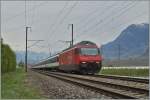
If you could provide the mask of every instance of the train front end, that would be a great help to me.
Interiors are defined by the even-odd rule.
[[[97,73],[101,70],[102,64],[102,57],[101,57],[99,49],[96,45],[97,44],[85,44],[87,45],[83,45],[78,48],[79,53],[78,58],[78,60],[80,71],[82,74],[93,74]]]

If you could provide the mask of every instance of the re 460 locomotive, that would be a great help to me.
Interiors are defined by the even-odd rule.
[[[97,73],[101,70],[102,64],[102,58],[100,54],[99,48],[98,47],[95,43],[88,41],[83,41],[76,44],[71,47],[66,49],[54,56],[50,57],[45,60],[42,61],[38,63],[33,66],[32,67],[32,68],[41,69],[55,69],[60,70],[66,72],[77,72],[83,74],[93,74]]]

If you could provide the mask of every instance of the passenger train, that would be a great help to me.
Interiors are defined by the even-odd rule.
[[[52,56],[44,60],[43,60],[36,64],[32,66],[32,68],[37,69],[53,69],[62,71],[67,72],[75,72],[83,74],[94,74],[98,73],[101,69],[102,65],[102,58],[100,54],[99,48],[98,47],[95,43],[88,41],[83,41],[73,45],[73,46],[66,49],[59,53],[54,56]]]

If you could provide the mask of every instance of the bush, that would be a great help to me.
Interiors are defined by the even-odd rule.
[[[16,55],[15,54],[9,46],[10,45],[7,45],[2,43],[1,46],[1,69],[2,73],[13,71],[16,69]]]

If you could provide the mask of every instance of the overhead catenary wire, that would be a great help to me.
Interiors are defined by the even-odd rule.
[[[70,8],[69,10],[59,22],[57,26],[56,24],[56,28],[50,32],[52,34],[50,38],[53,38],[55,32],[58,31],[61,25],[70,13],[72,12],[73,8],[75,8],[75,7],[78,3],[78,1],[76,1]],[[58,26],[59,24],[59,28]]]
[[[66,4],[67,6],[69,1],[66,1],[66,3],[64,7],[62,7],[64,8],[59,11],[57,16],[56,19],[53,20],[53,22],[48,28],[49,31],[53,29],[53,28],[57,22],[58,17],[60,17],[60,16],[63,12],[65,8]],[[41,24],[37,24],[38,23],[42,21],[42,23],[45,19],[48,23],[47,18],[41,20],[41,18],[37,20],[35,20],[34,16],[35,18],[35,13],[33,12],[31,23],[31,26],[36,23],[36,27],[37,26],[41,26]],[[51,22],[52,21],[48,22],[51,23]],[[47,30],[46,34],[48,32]],[[48,18],[49,18],[49,17],[48,16]]]
[[[36,41],[36,42],[26,48],[30,48],[36,45],[39,41]]]
[[[35,23],[35,12],[41,7],[46,4],[47,4],[48,1],[45,1],[39,4],[40,5],[35,5],[35,9],[33,9],[33,13],[31,17],[31,25],[30,23],[31,26]],[[39,21],[36,21],[37,22],[39,23]]]
[[[11,16],[3,21],[5,22],[3,23],[6,23],[20,16],[23,16],[26,11],[26,10],[23,11],[18,13],[12,16]],[[38,5],[36,5],[30,9],[28,9],[28,12],[30,12],[39,7],[47,3],[49,1],[45,1],[43,2]],[[27,5],[26,1],[28,0],[25,0],[25,5]]]
[[[100,14],[101,15],[102,12],[103,14],[103,16],[106,11],[104,9],[101,13],[97,13],[97,11],[98,11],[100,7],[96,8],[96,9],[91,11],[91,12],[84,16],[87,16],[83,18],[82,17],[79,21],[81,25],[82,23],[80,22],[83,22],[83,25],[82,26],[78,25],[80,26],[77,25],[77,29],[75,30],[79,30],[84,28],[82,27],[86,27],[84,26],[88,25],[89,22],[93,21],[93,18],[90,17],[96,14],[98,14],[97,18]],[[106,7],[107,11],[111,9],[112,9],[112,7],[116,5],[116,2]],[[66,30],[62,33],[66,33],[67,31],[67,29],[64,29]],[[124,2],[123,3],[124,5]],[[95,17],[94,16],[94,18],[95,18]],[[88,19],[89,19],[89,20],[88,21]],[[85,21],[85,22],[84,23],[84,21]],[[76,22],[76,24],[77,24],[77,23]],[[79,26],[79,29],[78,28]],[[75,37],[76,37],[76,36],[75,35]]]
[[[45,41],[43,40],[27,40],[33,42],[34,41],[36,42],[31,45],[27,47],[29,48],[34,46],[41,41]]]
[[[69,3],[69,1],[66,1],[65,5],[63,6],[61,10],[57,13],[56,19],[54,21],[51,25],[49,29],[48,28],[48,32],[52,30],[53,30],[54,27],[59,18],[60,16],[61,18],[61,16],[68,5]],[[57,40],[53,42],[54,43],[59,42]],[[50,44],[50,43],[46,42],[49,44]],[[51,43],[51,44],[52,44],[53,43]]]
[[[37,43],[36,43],[32,46],[39,47],[42,49],[46,49],[44,48],[48,49],[49,52],[49,48],[52,47],[52,46],[57,44],[58,42],[59,44],[58,40],[52,43],[48,43],[45,41],[47,43],[44,43],[48,45],[40,45]],[[51,48],[51,51],[52,52],[55,52],[53,51],[52,50]]]
[[[110,17],[108,17],[112,15],[112,13],[116,13],[117,12],[116,9],[114,9],[111,11],[111,13],[108,13],[108,10],[111,10],[112,9],[112,7],[116,5],[116,3],[114,3],[110,6],[110,8],[109,7],[107,7],[107,13],[106,12],[105,10],[103,10],[104,11],[98,14],[99,15],[101,14],[102,16],[105,16],[100,19],[99,20],[97,23],[90,27],[92,29],[91,27],[95,28],[98,25],[98,23],[100,23],[100,22],[105,22],[102,20],[109,19]],[[92,19],[87,22],[86,22],[86,24],[84,24],[84,28],[85,26],[90,25],[89,23],[93,22],[93,20],[95,20],[97,18],[95,17],[95,19]],[[79,32],[79,34],[74,37],[76,38],[81,35],[81,32]],[[124,9],[124,6],[123,5],[124,5],[124,2],[122,3],[121,7],[123,7],[121,10]],[[125,7],[128,6],[129,4],[125,5]],[[85,29],[84,31],[90,28]],[[78,31],[81,31],[78,29]],[[100,18],[97,16],[98,18]],[[108,13],[108,15],[107,14]],[[131,3],[130,3],[131,4]],[[106,14],[105,14],[106,13]],[[83,28],[82,28],[83,29]]]
[[[112,22],[114,19],[119,17],[123,15],[120,14],[124,13],[135,6],[136,4],[131,3],[129,4],[124,8],[124,6],[121,10],[120,8],[120,12],[117,14],[116,15],[118,16],[113,17],[104,17],[104,19],[103,20],[107,18],[107,20],[109,20],[111,21],[107,21],[104,23],[104,20],[102,23],[101,20],[97,23],[92,26],[93,27],[88,28],[88,32],[86,28],[86,30],[83,31],[88,33],[84,34],[82,32],[82,35],[87,35],[91,30],[93,33],[93,29],[97,27],[101,27],[97,25],[99,25],[99,23],[102,27],[100,28],[103,29],[101,28],[105,26],[106,27],[105,25],[107,25],[107,24]],[[81,32],[80,34],[75,37],[78,38],[78,36],[81,36]],[[103,22],[104,24],[102,24]],[[132,6],[129,6],[130,5]],[[118,14],[119,14],[120,15],[118,15]],[[111,18],[112,19],[110,19],[110,18]],[[102,25],[103,25],[104,26],[102,26]]]
[[[117,27],[112,27],[114,34],[115,32],[114,31],[116,30],[113,30],[124,25],[124,27],[126,23],[127,24],[132,21],[137,20],[140,16],[144,16],[142,15],[146,13],[145,12],[143,13],[142,13],[134,17],[134,20],[133,18],[128,20],[123,24],[121,22],[118,26],[117,24]],[[136,36],[131,35],[133,34],[127,34],[134,39],[134,41],[138,42],[135,37]],[[129,43],[132,44],[132,43],[133,42]],[[125,48],[124,47],[124,49],[125,49]]]
[[[59,16],[60,18],[63,13],[65,9],[68,5],[69,2],[67,0],[65,4],[63,7],[58,13],[56,16],[56,18],[49,28],[48,31],[48,32],[52,30],[53,30],[53,29],[55,25],[58,20]],[[52,32],[51,31],[51,33],[52,33]]]
[[[130,9],[131,9],[136,6],[137,2],[138,3],[137,1],[136,3],[132,5],[125,9],[117,15],[114,17],[109,20],[111,21],[109,21],[102,26],[102,27],[106,25],[110,22],[114,21],[115,18],[118,18],[124,14]]]
[[[80,22],[85,20],[86,22],[87,20],[88,19],[95,14],[98,14],[96,13],[100,8],[102,6],[98,6],[97,8],[89,12],[89,9],[86,11],[90,13],[86,14],[86,17],[83,17],[81,15],[79,20],[76,21],[78,22],[75,24],[83,24]],[[85,16],[85,14],[83,15]],[[104,5],[103,4],[103,6],[104,6]]]
[[[76,1],[71,7],[69,10],[59,22],[55,29],[51,31],[53,32],[50,33],[54,34],[56,30],[57,31],[58,31],[60,27],[60,26],[64,21],[71,12],[76,5],[77,5],[78,1]],[[58,26],[59,24],[59,28]]]
[[[76,1],[69,10],[62,19],[59,24],[62,24],[67,17],[68,15],[69,17],[69,15],[77,5],[78,3],[78,1]]]
[[[129,4],[127,4],[127,6],[131,4],[133,4],[131,3]],[[124,10],[124,7],[123,8]],[[122,9],[121,8],[121,10],[122,10]]]
[[[123,25],[128,23],[129,22],[133,21],[142,16],[144,16],[142,15],[146,13],[147,12],[142,12],[144,13],[141,13],[135,16],[134,19],[130,19],[126,20],[123,24],[121,23],[118,25],[117,26],[119,27],[114,26],[110,29],[112,29],[120,27],[119,26],[123,26]]]
[[[83,17],[85,18],[80,21],[84,22],[82,26],[78,27],[80,28],[76,30],[80,30],[84,28],[83,27],[87,26],[89,23],[93,21],[93,19],[95,19],[97,17],[105,15],[105,13],[106,13],[113,8],[116,4],[116,2],[106,7],[107,11],[103,10],[101,11],[103,12],[98,13],[100,12],[95,12],[99,10],[99,8],[98,8],[91,12],[87,15],[85,16],[87,17]],[[91,18],[90,20],[90,17],[94,15],[96,14],[98,15],[93,17],[95,18]],[[84,21],[85,19],[85,23]],[[124,5],[124,2],[123,3]],[[89,20],[88,21],[88,19],[89,19]],[[82,24],[82,23],[81,22],[81,24]]]
[[[119,24],[108,29],[111,30],[112,33],[115,33],[116,28],[127,25],[129,22],[136,20],[140,17],[144,15],[143,14],[147,13],[146,12],[142,12],[144,13],[141,13],[137,15],[133,18],[131,18],[127,20],[125,20],[125,22]],[[94,34],[90,34],[87,36],[92,35]],[[98,33],[98,32],[97,31],[97,33]]]
[[[41,6],[47,2],[43,2],[38,5],[36,5],[30,9],[28,11],[27,8],[27,1],[25,0],[24,5],[24,11],[17,14],[13,16],[12,16],[6,20],[4,20],[4,24],[5,23],[17,17],[24,15],[24,25],[20,25],[20,26],[8,29],[6,29],[8,30],[4,33],[9,33],[7,31],[20,31],[18,30],[23,29],[23,27],[27,26],[27,19],[28,15],[27,17],[27,11],[30,12],[36,9],[36,8]]]
[[[32,26],[34,22],[35,13],[36,11],[35,10],[37,9],[34,9],[32,14],[31,17],[31,22],[30,26]],[[34,6],[36,4],[35,2]]]
[[[89,27],[83,31],[83,33],[87,33],[82,35],[87,35],[85,34],[89,33],[89,31],[93,31],[93,29],[97,28],[95,27],[100,27],[97,25],[102,25],[100,26],[104,25],[101,23],[104,23],[108,20],[113,17],[109,17],[113,14],[111,13],[117,13],[118,15],[118,11],[114,10],[115,11],[108,14],[108,15],[103,17],[103,19],[101,19],[95,24],[90,27]],[[120,12],[119,13],[123,10],[129,6],[133,4],[132,2],[130,3],[126,5],[125,4],[125,8],[123,5],[121,9],[119,9]],[[79,36],[81,34],[80,32]],[[104,21],[105,19],[106,21]],[[105,25],[105,27],[106,27],[106,26]],[[101,27],[101,29],[102,29],[102,28]],[[91,30],[89,30],[89,29],[90,29]]]

